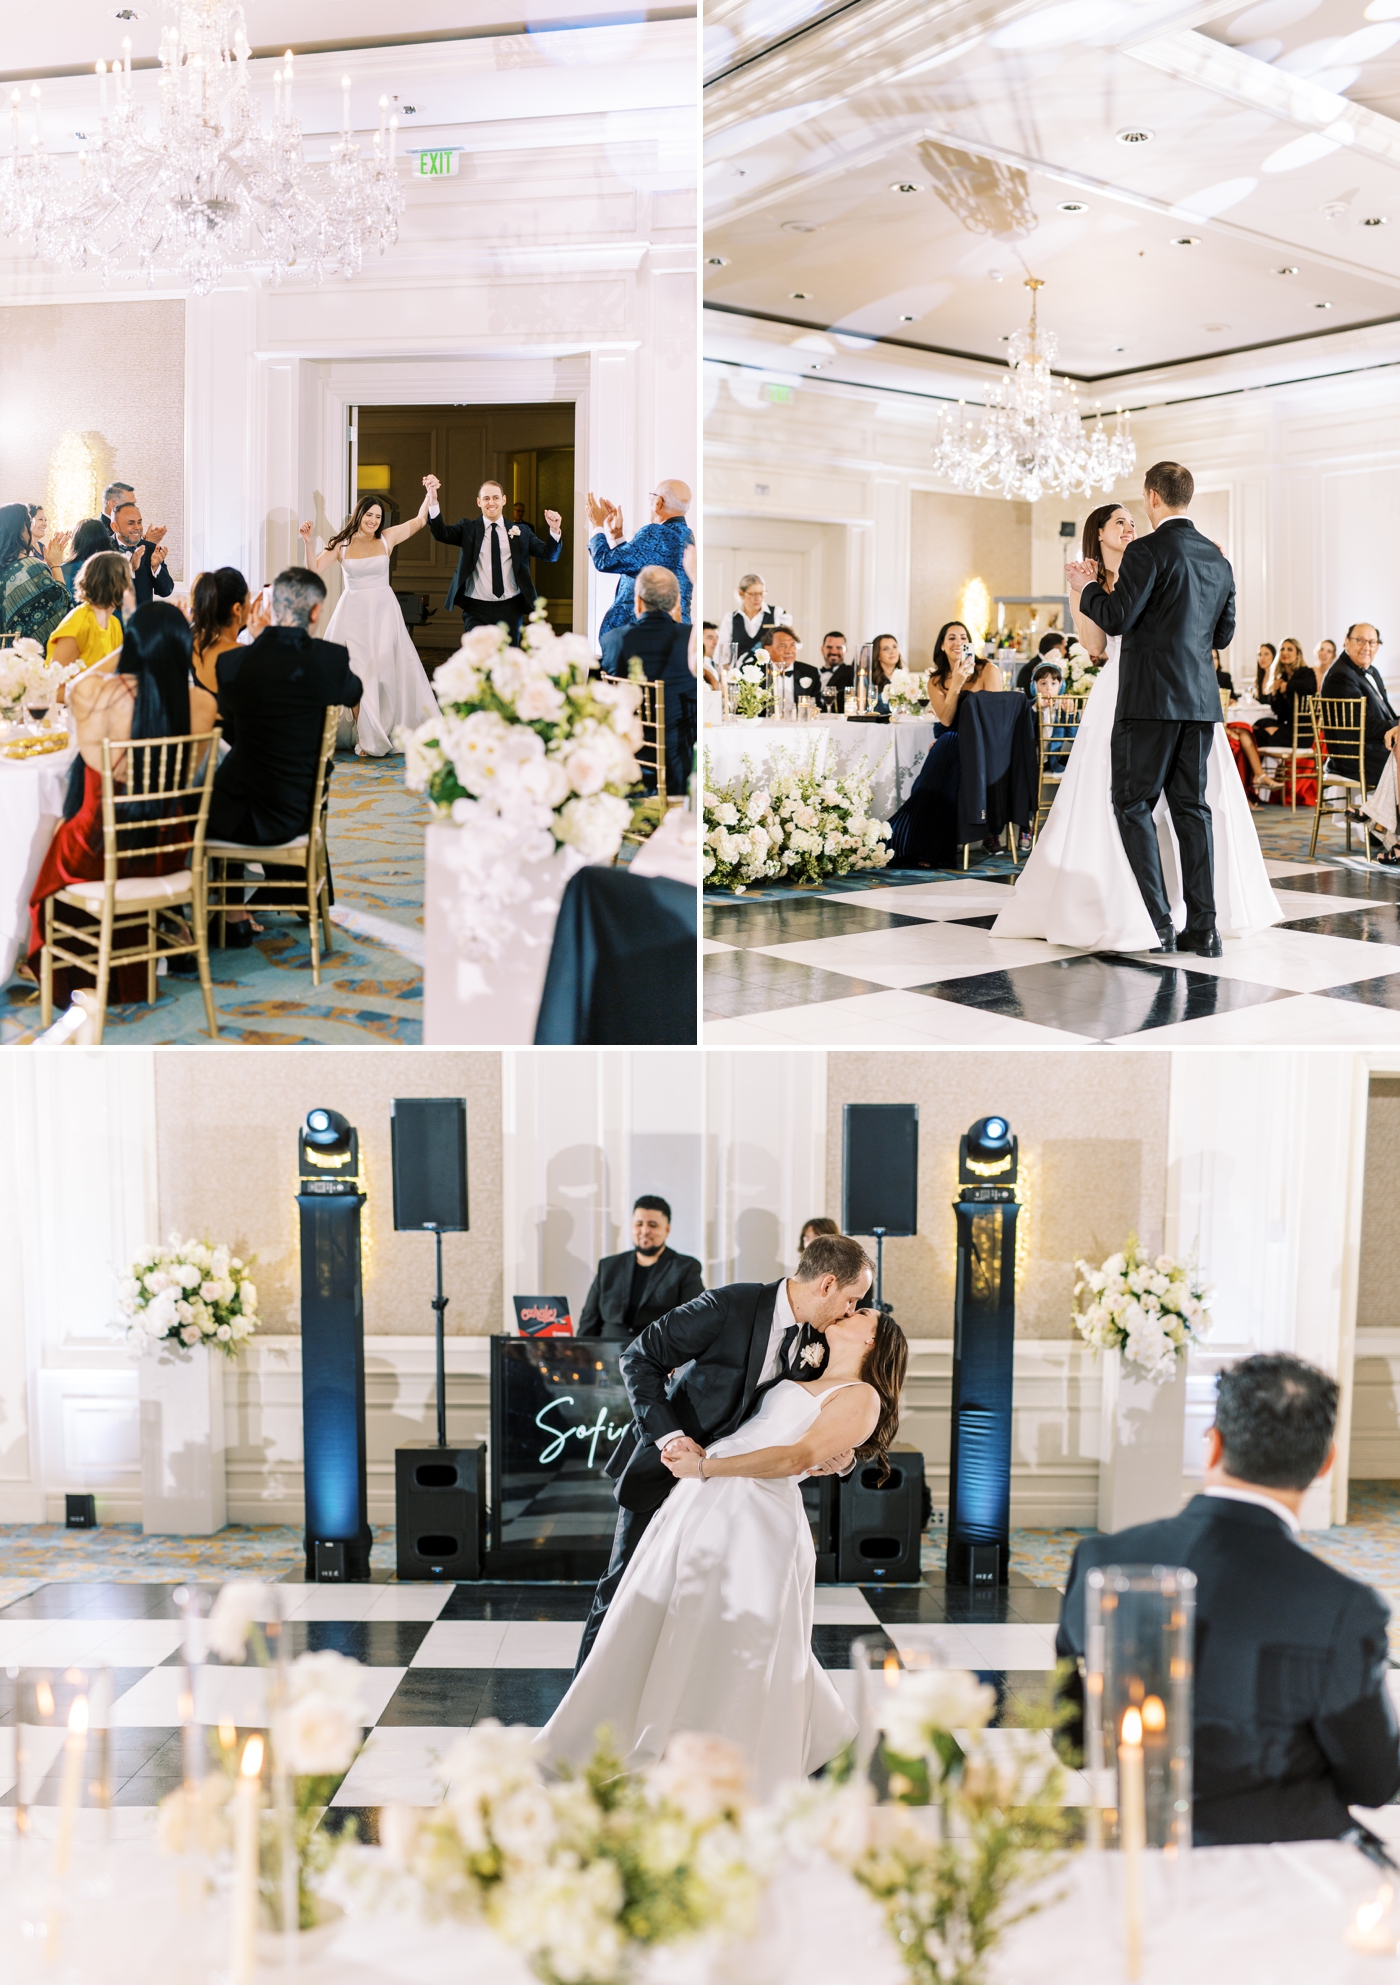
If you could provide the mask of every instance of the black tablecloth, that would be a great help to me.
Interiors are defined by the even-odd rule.
[[[567,885],[560,907],[534,1038],[536,1045],[694,1045],[697,1041],[698,889],[664,878],[637,878],[617,868],[596,865],[583,868]]]
[[[1010,822],[1028,829],[1034,806],[1037,743],[1035,714],[1025,696],[1006,693],[963,696],[958,705],[959,789],[957,808],[957,839],[960,846],[999,836]]]

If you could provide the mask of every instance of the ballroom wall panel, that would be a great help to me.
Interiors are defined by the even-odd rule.
[[[990,594],[1028,594],[1032,589],[1032,505],[918,489],[912,494],[908,653],[922,668],[928,665],[940,625],[958,615],[963,587],[974,577],[981,578]]]
[[[184,569],[185,307],[181,301],[125,298],[108,302],[0,303],[0,502],[61,502],[64,488],[81,491],[84,469],[98,494],[105,483],[117,478],[134,484],[147,525],[165,524],[172,570]],[[67,529],[94,511],[82,506],[62,519]],[[71,478],[59,480],[66,462]]]
[[[325,1050],[306,1055],[251,1049],[240,1052],[233,1075],[227,1055],[169,1052],[156,1057],[156,1118],[161,1232],[208,1234],[259,1258],[256,1276],[266,1327],[282,1334],[298,1330],[300,1265],[296,1205],[296,1137],[307,1110],[319,1104],[337,1109],[359,1128],[367,1204],[362,1218],[366,1332],[378,1336],[421,1333],[431,1327],[432,1245],[427,1236],[396,1233],[392,1225],[390,1113],[394,1096],[465,1096],[467,1105],[471,1231],[443,1237],[448,1331],[452,1336],[488,1333],[499,1328],[502,1311],[502,1219],[499,1055],[429,1051],[402,1053]]]
[[[827,1057],[827,1173],[833,1212],[840,1203],[842,1108],[849,1102],[913,1102],[919,1105],[919,1235],[885,1243],[885,1290],[908,1334],[919,1337],[951,1338],[955,1278],[954,1225],[958,1139],[978,1117],[994,1112],[1004,1113],[1020,1141],[1020,1193],[1024,1203],[1018,1238],[1017,1334],[1020,1339],[1070,1339],[1075,1257],[1105,1258],[1135,1230],[1153,1252],[1160,1248],[1166,1207],[1169,1057],[1100,1053],[1010,1054],[831,1053]]]

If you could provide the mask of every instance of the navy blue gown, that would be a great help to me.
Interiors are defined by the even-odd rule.
[[[957,834],[957,806],[960,783],[960,761],[956,723],[962,705],[960,698],[951,726],[935,725],[935,738],[908,798],[890,820],[893,867],[930,866],[936,868],[953,868],[959,865]]]

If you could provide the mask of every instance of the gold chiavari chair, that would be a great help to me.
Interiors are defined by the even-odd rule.
[[[1341,817],[1345,823],[1347,853],[1351,853],[1354,816],[1368,796],[1365,772],[1365,699],[1335,699],[1314,696],[1304,702],[1311,731],[1317,790],[1309,853],[1314,858],[1323,817]],[[1365,860],[1371,862],[1371,826],[1363,822]]]
[[[1038,744],[1038,777],[1036,809],[1032,827],[1032,846],[1036,841],[1064,776],[1069,755],[1082,719],[1087,697],[1085,693],[1064,693],[1036,705]]]
[[[104,739],[101,746],[102,814],[104,875],[100,880],[72,882],[45,900],[40,975],[42,1027],[52,1022],[54,965],[88,973],[96,982],[92,1043],[101,1043],[112,969],[145,962],[147,969],[147,1003],[156,1003],[158,960],[195,954],[209,1034],[218,1036],[208,952],[205,834],[220,732],[217,726],[210,733],[122,742]],[[144,929],[144,941],[117,947],[115,936]],[[167,866],[164,873],[149,873],[156,853]],[[79,921],[63,916],[65,909],[80,912]]]
[[[634,823],[623,834],[623,842],[638,843],[645,841],[665,817],[670,803],[666,781],[665,720],[665,693],[662,681],[650,681],[637,674],[630,677],[640,696],[636,711],[642,730],[642,742],[635,754],[643,775],[633,794],[634,807],[641,803],[634,815]],[[655,775],[655,794],[647,794],[646,785],[648,773]]]
[[[330,778],[336,752],[340,707],[331,705],[326,711],[313,794],[309,831],[275,847],[209,840],[205,851],[213,867],[208,887],[211,907],[218,915],[220,945],[224,940],[228,906],[241,903],[244,880],[227,877],[227,863],[265,863],[300,868],[304,871],[313,984],[319,986],[321,958],[332,954],[326,833]]]

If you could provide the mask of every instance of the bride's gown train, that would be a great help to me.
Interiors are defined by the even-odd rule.
[[[413,727],[437,715],[438,708],[428,679],[404,621],[401,606],[390,585],[390,556],[386,554],[340,559],[343,591],[325,630],[325,639],[341,643],[349,650],[352,669],[364,685],[358,720],[356,749],[358,754],[381,757],[394,751],[393,732],[397,726]]]
[[[545,1763],[582,1765],[594,1753],[599,1729],[606,1725],[629,1768],[656,1762],[674,1733],[699,1732],[724,1737],[744,1751],[754,1794],[766,1798],[783,1782],[815,1772],[855,1736],[856,1724],[812,1652],[815,1557],[799,1479],[720,1478],[678,1481],[644,1533],[583,1667],[535,1745]],[[801,1440],[836,1387],[817,1398],[785,1379],[766,1394],[757,1413],[737,1432],[707,1449],[711,1456],[738,1454]]]
[[[1040,938],[1075,949],[1134,952],[1154,948],[1157,937],[1125,850],[1112,804],[1111,743],[1117,700],[1120,640],[1111,637],[1106,660],[1090,692],[1064,775],[1036,844],[1014,886],[1010,903],[991,927],[992,936]],[[1217,728],[1208,763],[1206,795],[1212,818],[1216,920],[1221,936],[1237,936],[1281,921],[1248,803],[1223,729]],[[1165,886],[1178,930],[1185,925],[1185,908],[1176,838],[1164,796],[1154,813]]]

